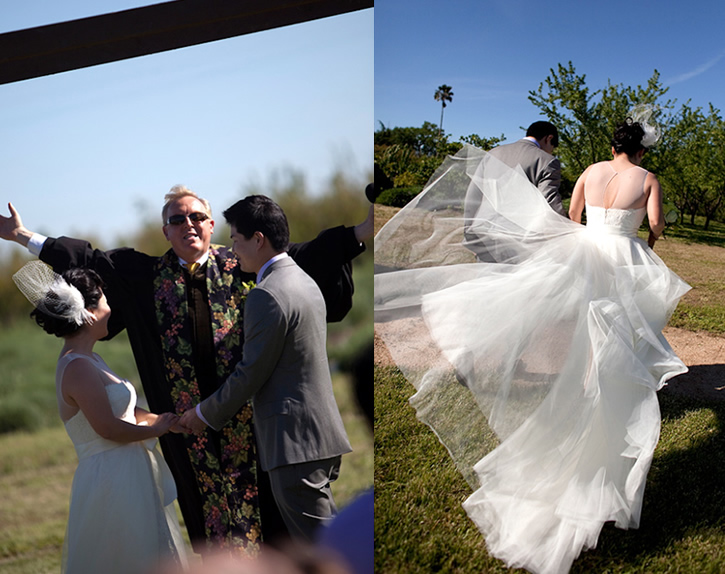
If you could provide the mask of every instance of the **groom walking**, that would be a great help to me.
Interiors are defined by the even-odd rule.
[[[249,292],[244,310],[244,338],[243,357],[225,383],[213,394],[196,407],[185,412],[179,424],[188,431],[201,432],[207,425],[214,429],[220,429],[248,400],[252,400],[258,447],[262,469],[269,472],[273,495],[291,535],[298,539],[312,540],[317,526],[337,514],[329,484],[338,477],[341,455],[351,450],[334,397],[326,353],[325,303],[317,285],[286,253],[289,237],[286,215],[277,204],[265,196],[257,195],[242,199],[223,213],[230,226],[234,250],[243,271],[257,273],[257,286]]]

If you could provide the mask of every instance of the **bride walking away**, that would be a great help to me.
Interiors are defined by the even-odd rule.
[[[484,536],[489,553],[509,565],[540,574],[566,573],[582,551],[595,547],[604,522],[612,521],[622,529],[639,527],[646,480],[660,432],[660,412],[656,394],[671,378],[688,370],[661,333],[688,286],[650,249],[664,228],[661,188],[655,176],[638,166],[647,150],[657,139],[657,129],[629,118],[616,129],[612,139],[613,159],[587,167],[574,188],[568,219],[555,212],[520,169],[511,169],[489,154],[469,146],[444,163],[421,194],[395,216],[375,237],[375,325],[397,365],[417,390],[411,401],[421,419],[432,427],[474,490],[462,506]],[[500,443],[484,457],[474,447],[481,442],[481,427],[470,423],[472,412],[482,414]],[[636,236],[646,214],[650,228],[649,244]]]

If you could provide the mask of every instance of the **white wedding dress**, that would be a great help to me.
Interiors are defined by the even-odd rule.
[[[512,170],[482,151],[469,147],[444,163],[424,191],[389,222],[375,238],[375,325],[400,369],[418,390],[411,400],[420,418],[434,430],[475,492],[462,505],[483,534],[490,553],[513,567],[522,567],[539,574],[566,572],[582,550],[595,547],[603,523],[613,520],[621,529],[638,527],[646,478],[659,436],[660,416],[656,393],[668,379],[687,370],[661,334],[680,297],[689,289],[636,234],[646,209],[609,209],[586,205],[586,227],[557,215],[519,169]],[[487,436],[499,444],[490,453],[481,445]]]
[[[78,412],[65,421],[65,428],[75,447],[79,462],[73,481],[69,516],[63,551],[62,572],[69,574],[122,574],[154,572],[160,564],[186,564],[185,551],[173,502],[177,496],[174,481],[165,462],[155,447],[156,439],[140,442],[118,443],[103,438],[95,432],[82,411]],[[97,354],[91,356],[69,353],[59,360],[56,372],[56,385],[60,412],[67,412],[73,408],[62,399],[61,382],[66,366],[74,360],[88,360],[94,364],[103,380],[114,416],[135,425],[136,392],[132,384],[117,377]]]

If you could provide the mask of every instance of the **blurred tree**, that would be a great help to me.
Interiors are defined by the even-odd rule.
[[[16,286],[11,276],[16,272],[27,262],[33,259],[32,255],[23,249],[17,248],[13,248],[8,254],[0,263],[0,297],[0,323],[6,325],[19,317],[27,318],[33,308],[22,293]]]
[[[309,192],[307,182],[303,171],[293,168],[273,171],[265,184],[255,182],[247,184],[241,191],[242,196],[261,193],[274,199],[284,210],[289,222],[292,241],[304,241],[312,239],[322,230],[339,225],[353,226],[361,222],[366,217],[369,204],[364,194],[365,182],[351,181],[340,169],[328,179],[326,187],[313,194]],[[372,169],[368,177],[372,178]]]

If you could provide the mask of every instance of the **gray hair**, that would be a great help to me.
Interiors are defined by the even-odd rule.
[[[162,221],[165,226],[168,215],[168,212],[170,205],[181,198],[189,196],[195,198],[203,204],[205,212],[212,219],[212,212],[210,203],[205,199],[200,197],[190,189],[183,185],[174,185],[165,196],[165,202],[162,211]]]

